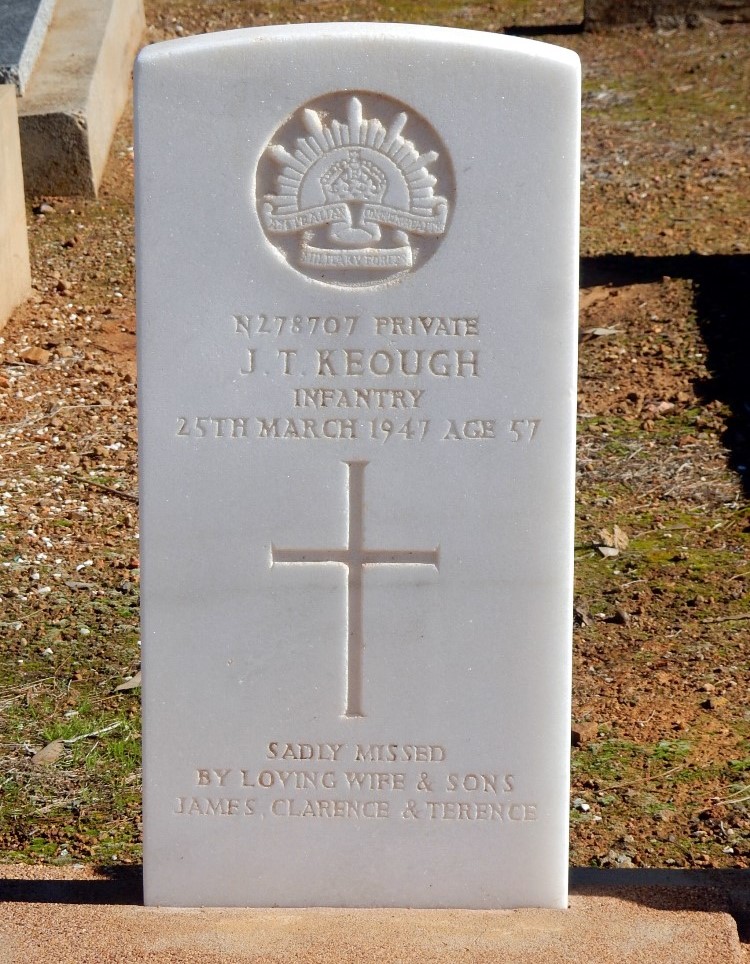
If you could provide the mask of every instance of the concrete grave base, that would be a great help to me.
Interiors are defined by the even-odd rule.
[[[747,945],[740,944],[735,920],[723,910],[730,905],[729,896],[710,888],[616,887],[610,883],[593,894],[590,882],[576,889],[569,910],[459,911],[289,909],[259,910],[176,910],[140,907],[140,872],[126,867],[111,879],[84,868],[0,866],[0,964],[47,964],[52,961],[100,964],[139,962],[154,964],[228,964],[234,962],[316,964],[480,964],[616,964],[748,964]],[[632,880],[639,872],[623,871],[623,880]]]
[[[133,63],[145,26],[142,0],[58,0],[47,37],[19,108],[25,186],[28,194],[73,195],[96,196],[116,125],[127,100]]]
[[[0,329],[17,305],[26,298],[30,291],[31,285],[23,180],[16,105],[16,90],[14,86],[0,86]]]

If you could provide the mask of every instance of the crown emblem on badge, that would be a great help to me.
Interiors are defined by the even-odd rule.
[[[434,149],[421,154],[413,142],[401,135],[409,120],[407,112],[399,112],[385,125],[377,118],[364,119],[362,102],[353,95],[346,105],[346,120],[328,119],[329,114],[305,107],[299,116],[307,136],[297,137],[293,145],[271,144],[266,151],[275,163],[274,193],[264,195],[260,217],[269,236],[300,235],[299,248],[291,254],[302,269],[330,269],[335,272],[362,272],[387,276],[414,266],[415,256],[411,235],[438,237],[446,231],[448,200],[434,192],[438,179],[427,170],[440,156]]]

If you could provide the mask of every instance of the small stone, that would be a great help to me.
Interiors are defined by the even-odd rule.
[[[37,766],[44,766],[53,764],[61,757],[65,748],[63,740],[55,740],[48,744],[33,755],[31,761],[32,765]]]
[[[614,616],[612,621],[618,624],[628,626],[631,621],[631,617],[628,612],[621,608],[617,608]]]
[[[728,700],[727,697],[719,696],[712,696],[702,702],[701,705],[704,709],[713,710],[720,708],[727,704]]]
[[[50,361],[52,353],[38,346],[32,346],[19,352],[20,359],[28,364],[39,365],[45,365]]]
[[[594,722],[574,723],[571,733],[571,742],[572,746],[580,746],[592,742],[597,739],[599,724]]]

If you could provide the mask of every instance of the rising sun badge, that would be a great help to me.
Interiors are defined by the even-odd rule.
[[[421,266],[434,252],[446,229],[453,186],[452,170],[445,149],[433,129],[419,114],[392,100],[375,94],[332,94],[302,108],[280,128],[264,153],[258,172],[257,192],[259,215],[267,237],[294,269],[325,283],[348,286],[377,284]]]

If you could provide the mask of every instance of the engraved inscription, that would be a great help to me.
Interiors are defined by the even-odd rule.
[[[498,440],[515,443],[520,451],[537,438],[542,420],[538,417],[504,417],[495,412],[478,411],[461,402],[458,390],[469,399],[474,381],[486,375],[479,316],[466,312],[455,314],[385,314],[375,310],[360,314],[256,312],[231,314],[232,331],[242,342],[238,371],[254,400],[261,403],[263,378],[273,374],[288,386],[287,406],[271,413],[265,410],[221,415],[187,415],[178,417],[176,435],[181,438],[222,440],[298,441],[396,443],[434,441],[440,444],[457,442],[494,445]],[[455,404],[463,412],[449,411],[450,417],[429,417],[449,387]]]
[[[365,567],[373,565],[427,565],[438,569],[439,547],[430,550],[386,549],[365,549],[364,526],[364,511],[365,501],[364,480],[367,461],[344,462],[348,472],[348,539],[346,548],[322,549],[285,549],[271,546],[271,564],[317,564],[338,563],[347,568],[347,617],[346,700],[344,717],[364,717],[363,706],[363,576]]]
[[[271,805],[270,811],[273,816],[304,817],[365,818],[389,818],[389,802],[380,800],[367,801],[346,799],[309,799],[297,800],[292,798],[274,800]]]
[[[527,824],[540,820],[538,803],[516,799],[516,775],[503,769],[462,769],[449,762],[448,750],[443,744],[401,743],[316,742],[301,740],[272,740],[264,745],[260,766],[198,766],[192,772],[192,781],[174,801],[172,813],[180,817],[253,818],[257,821],[305,818],[344,820],[398,820],[416,826],[432,823],[500,827]]]
[[[258,426],[257,438],[310,439],[355,439],[359,437],[358,428],[359,422],[355,419],[325,419],[307,418],[303,419],[285,418],[257,418]]]
[[[338,760],[340,752],[345,745],[341,743],[297,743],[272,741],[267,744],[266,755],[267,759],[298,760],[326,760],[334,761]]]
[[[429,351],[418,349],[378,349],[370,352],[359,349],[348,348],[344,349],[317,349],[316,354],[316,376],[355,377],[363,375],[386,376],[397,375],[411,377],[422,375],[441,377],[477,377],[479,373],[479,352],[474,350],[444,349]]]
[[[239,439],[334,440],[368,439],[383,443],[390,441],[424,441],[432,431],[432,421],[426,418],[380,417],[367,419],[328,417],[280,417],[215,415],[211,416],[178,416],[175,434],[181,438],[230,441]],[[522,446],[533,442],[539,430],[541,419],[515,419],[474,418],[444,420],[438,437],[443,441],[477,441],[498,439],[500,431],[504,440]],[[370,399],[379,398],[383,408],[389,407],[387,395],[376,395],[373,390]]]
[[[354,761],[359,762],[442,762],[446,759],[446,751],[444,747],[439,745],[413,744],[379,744],[355,744]]]
[[[178,815],[199,816],[225,816],[230,817],[238,815],[251,816],[255,814],[255,800],[251,798],[241,798],[181,796],[177,798],[173,812]]]
[[[244,333],[248,338],[259,335],[271,335],[278,337],[286,334],[299,335],[352,335],[356,330],[359,316],[341,316],[337,315],[311,316],[297,314],[293,315],[268,315],[262,313],[258,315],[234,314],[235,333]]]
[[[425,389],[371,388],[362,388],[348,389],[311,387],[294,389],[294,407],[305,408],[338,408],[403,409],[419,408]]]
[[[430,336],[436,338],[479,337],[479,318],[475,316],[458,316],[406,315],[388,316],[374,315],[360,324],[360,315],[334,315],[276,314],[268,313],[252,314],[234,313],[234,332],[252,338],[262,335],[281,337],[287,335],[301,336],[334,335],[351,336],[366,326],[365,330],[385,338]]]
[[[375,284],[397,277],[422,264],[433,253],[446,230],[451,198],[454,194],[452,169],[445,148],[434,129],[414,110],[386,96],[368,92],[341,91],[318,99],[297,110],[277,131],[259,163],[256,181],[258,214],[266,236],[295,270],[326,284],[344,287]]]

